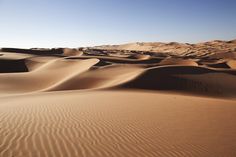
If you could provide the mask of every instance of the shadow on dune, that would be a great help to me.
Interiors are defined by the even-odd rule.
[[[229,74],[204,68],[197,67],[183,66],[171,66],[169,67],[165,67],[149,69],[133,80],[117,87],[117,88],[136,89],[154,90],[165,91],[177,91],[185,93],[190,93],[200,95],[208,96],[227,97],[236,97],[236,86],[234,81],[236,80],[236,76]]]
[[[27,65],[26,67],[24,59],[20,60],[0,60],[0,73],[9,73],[16,72],[14,73],[19,72],[27,72],[28,70]]]

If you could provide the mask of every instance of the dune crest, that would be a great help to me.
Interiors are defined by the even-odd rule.
[[[144,69],[140,67],[132,66],[126,66],[115,65],[111,66],[108,66],[101,68],[88,71],[76,77],[74,77],[55,87],[50,89],[50,91],[58,90],[87,89],[96,89],[111,88],[130,81],[134,79],[143,72]]]
[[[22,73],[20,73],[0,74],[0,94],[19,93],[42,91],[46,90],[46,89],[61,83],[87,70],[93,66],[95,64],[99,62],[99,60],[97,59],[92,59],[77,61],[70,60],[64,59],[55,59],[48,62],[36,69],[30,72]]]

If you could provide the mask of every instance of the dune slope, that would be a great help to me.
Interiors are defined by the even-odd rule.
[[[24,96],[20,96],[16,98],[9,97],[1,100],[0,109],[0,123],[1,127],[0,134],[0,156],[13,156],[17,157],[36,156],[52,157],[63,156],[67,156],[74,157],[78,156],[115,157],[126,157],[141,156],[152,157],[156,156],[165,157],[182,157],[197,156],[206,157],[213,156],[217,157],[224,156],[229,156],[233,157],[235,155],[236,135],[235,116],[236,110],[235,101],[195,97],[189,96],[170,95],[146,92],[124,91],[96,91],[94,92],[71,92],[49,93]]]
[[[24,73],[12,73],[8,74],[4,73],[0,74],[0,93],[3,94],[11,94],[33,92],[45,90],[54,86],[56,86],[61,83],[77,75],[82,72],[86,71],[99,61],[99,60],[95,59],[91,59],[78,61],[79,60],[75,61],[63,59],[55,59],[41,66],[35,70],[30,72]]]

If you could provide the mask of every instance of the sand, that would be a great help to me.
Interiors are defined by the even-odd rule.
[[[158,157],[220,157],[225,156],[232,157],[236,156],[236,90],[235,49],[236,41],[214,41],[196,44],[168,43],[136,43],[112,46],[104,46],[74,49],[65,48],[53,49],[17,49],[5,48],[0,51],[0,157],[76,157],[80,156],[87,157]]]
[[[95,156],[99,157],[122,156],[159,156],[163,157],[174,156],[220,156],[235,156],[236,126],[235,114],[236,110],[235,101],[166,94],[150,93],[146,91],[141,92],[133,91],[93,91],[89,92],[69,91],[71,92],[48,93],[23,96],[2,98],[0,108],[1,127],[0,138],[2,139],[0,144],[1,156],[43,156],[48,157],[55,156]]]

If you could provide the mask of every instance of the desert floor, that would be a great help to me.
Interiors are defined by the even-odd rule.
[[[74,49],[65,48],[49,49],[24,49],[2,48],[0,52],[0,157],[123,157],[236,157],[236,40],[231,41],[214,41],[196,44],[164,43],[136,43],[121,45],[107,45],[95,47]]]

